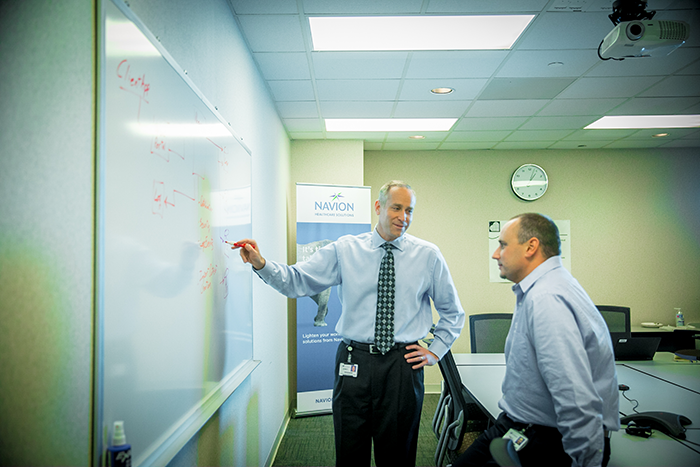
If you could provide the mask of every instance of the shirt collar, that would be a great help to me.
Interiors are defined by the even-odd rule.
[[[403,250],[403,245],[406,235],[405,233],[396,239],[390,242],[385,241],[378,232],[376,226],[373,232],[371,244],[373,248],[378,248],[385,243],[389,243],[399,250]]]
[[[536,281],[550,271],[557,268],[562,267],[561,256],[557,255],[549,258],[544,262],[538,266],[520,282],[513,285],[512,289],[517,295],[520,290],[520,294],[524,294],[533,286]]]

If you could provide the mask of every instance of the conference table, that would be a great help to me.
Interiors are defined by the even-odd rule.
[[[626,434],[623,424],[620,430],[612,433],[610,467],[637,466],[700,466],[700,364],[678,359],[671,352],[657,352],[653,360],[616,362],[618,383],[627,385],[630,389],[624,393],[620,391],[620,413],[627,415],[634,414],[635,404],[638,412],[662,411],[687,416],[693,423],[686,427],[686,441],[676,440],[657,430],[648,439]],[[506,370],[504,354],[453,354],[463,385],[474,400],[491,419],[495,420],[501,411],[497,406],[501,396],[501,385]]]

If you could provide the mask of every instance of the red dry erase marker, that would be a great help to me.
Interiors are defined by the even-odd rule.
[[[240,248],[241,248],[245,247],[246,243],[231,242],[227,241],[226,241],[226,243],[231,244],[235,247]]]

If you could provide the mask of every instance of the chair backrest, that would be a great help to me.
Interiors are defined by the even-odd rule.
[[[510,327],[512,319],[512,313],[486,313],[486,314],[469,315],[471,350],[472,353],[503,353],[505,348],[505,343]]]
[[[602,305],[596,305],[607,325],[610,332],[613,343],[617,342],[618,338],[631,338],[630,308],[626,307]]]

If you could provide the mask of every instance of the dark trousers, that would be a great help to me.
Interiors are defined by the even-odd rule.
[[[413,370],[404,357],[407,352],[404,344],[384,355],[373,354],[353,346],[341,343],[336,353],[335,380],[333,395],[333,411],[336,451],[336,466],[369,467],[371,460],[371,447],[373,441],[376,466],[392,466],[410,467],[415,466],[419,426],[424,393],[423,369]],[[339,375],[339,364],[348,362],[348,355],[352,364],[357,364],[357,377]]]
[[[539,467],[548,465],[555,466],[571,466],[572,460],[564,450],[562,444],[562,437],[557,428],[534,425],[523,433],[528,437],[528,444],[518,452],[519,461],[523,467]],[[488,429],[453,463],[453,467],[497,466],[489,451],[490,442],[496,438],[500,438],[511,428],[520,431],[528,425],[513,421],[505,413],[501,413],[495,423]],[[609,439],[605,438],[605,446],[602,466],[606,467],[610,457]]]

